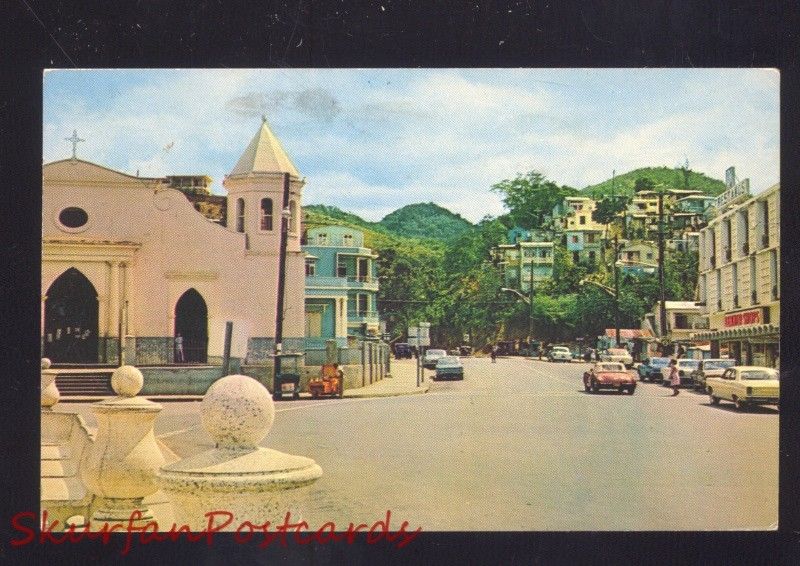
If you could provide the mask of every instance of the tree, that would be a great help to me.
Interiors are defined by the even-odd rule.
[[[596,222],[603,224],[610,224],[618,218],[618,214],[626,210],[631,198],[624,195],[617,195],[613,197],[608,196],[597,202],[595,208],[592,212],[592,219]]]
[[[655,188],[655,182],[647,177],[640,177],[635,181],[634,188],[634,192],[637,193],[641,191],[652,190]]]
[[[565,186],[560,187],[536,171],[531,171],[526,174],[519,174],[515,179],[502,181],[492,186],[491,191],[502,195],[504,204],[515,224],[527,229],[537,228],[541,227],[545,216],[551,213],[554,206],[560,202],[567,196],[572,196],[578,193],[576,189]]]

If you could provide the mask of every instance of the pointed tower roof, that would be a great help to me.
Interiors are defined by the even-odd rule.
[[[246,149],[229,175],[229,177],[238,176],[244,176],[254,173],[287,173],[299,179],[300,175],[288,156],[277,138],[271,130],[264,115],[262,117],[262,125]]]

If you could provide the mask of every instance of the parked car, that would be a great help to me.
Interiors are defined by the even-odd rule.
[[[588,371],[583,374],[583,383],[586,391],[597,392],[601,389],[617,389],[620,393],[627,391],[630,395],[635,392],[637,380],[634,374],[626,370],[624,364],[617,362],[601,362],[594,363]]]
[[[627,350],[623,348],[610,348],[601,355],[601,361],[612,362],[619,362],[624,364],[626,368],[632,368],[633,364],[633,358]]]
[[[570,362],[572,359],[572,354],[568,347],[562,346],[555,346],[548,352],[548,360],[552,362],[561,361],[566,362]]]
[[[394,343],[394,351],[395,359],[411,359],[413,354],[412,347],[407,343]]]
[[[693,372],[699,367],[700,360],[681,358],[677,360],[677,367],[679,372],[680,386],[691,386],[693,383]],[[662,385],[670,387],[671,383],[669,377],[671,369],[669,365],[661,369],[662,377]]]
[[[706,390],[709,395],[711,404],[718,405],[721,399],[732,401],[737,409],[741,410],[750,405],[758,405],[779,404],[779,372],[772,368],[753,366],[737,366],[724,370],[721,377],[710,377],[706,379]]]
[[[699,361],[698,368],[692,372],[692,376],[694,388],[705,391],[706,385],[706,379],[710,377],[721,377],[725,370],[736,365],[736,360],[730,359],[717,358],[715,359],[703,359]]]
[[[642,381],[656,381],[660,382],[662,379],[662,375],[661,370],[669,365],[670,359],[665,357],[654,357],[652,358],[647,358],[638,366],[637,371]]]
[[[455,356],[445,356],[438,359],[435,368],[434,380],[446,379],[449,380],[463,380],[464,376],[463,371],[463,366],[459,358]]]
[[[430,349],[425,352],[423,357],[422,364],[424,368],[429,369],[435,369],[438,361],[441,357],[447,356],[447,352],[442,349]]]

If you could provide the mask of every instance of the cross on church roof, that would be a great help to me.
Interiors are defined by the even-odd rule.
[[[77,159],[76,155],[77,143],[87,141],[84,139],[78,138],[76,129],[75,131],[74,129],[72,137],[68,138],[63,138],[67,141],[71,142],[73,147],[72,150],[72,159]]]

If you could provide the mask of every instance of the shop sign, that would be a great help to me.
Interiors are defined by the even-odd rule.
[[[725,316],[724,323],[724,327],[734,327],[746,325],[759,324],[761,321],[761,310],[752,310],[731,314]]]

